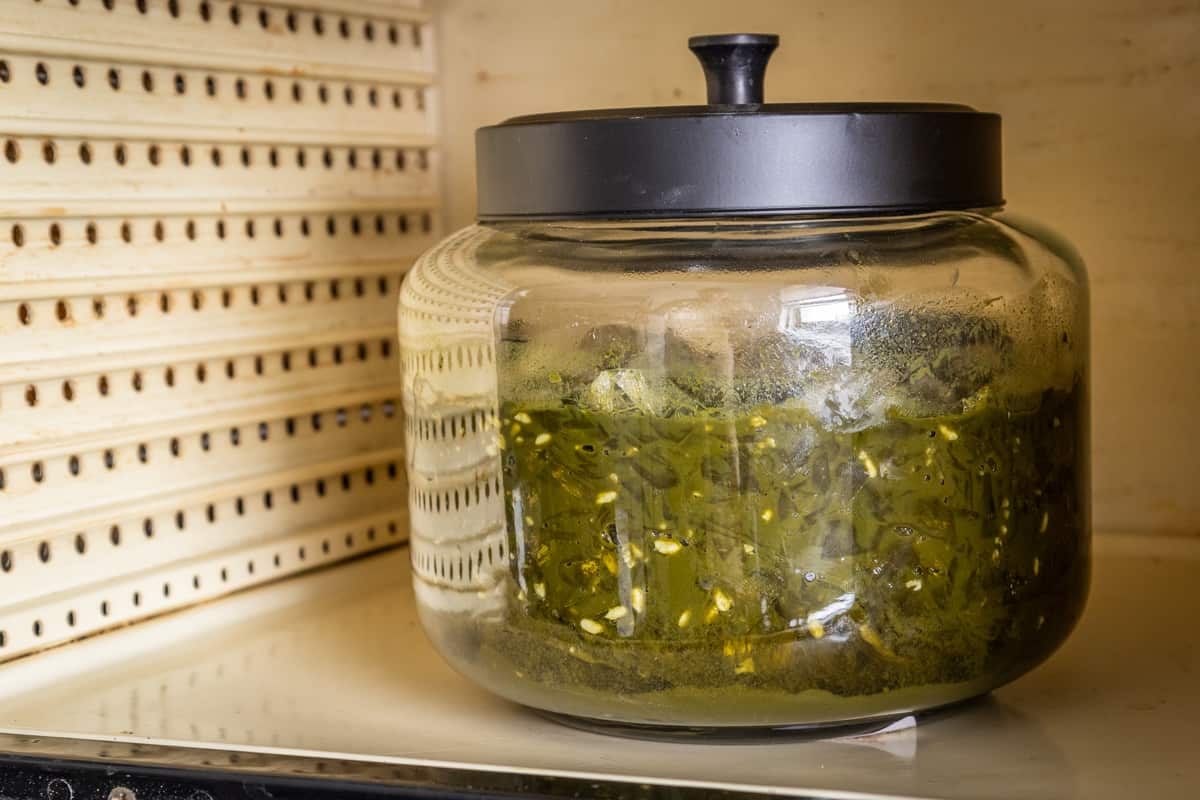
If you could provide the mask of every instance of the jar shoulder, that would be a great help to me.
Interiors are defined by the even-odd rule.
[[[905,293],[947,285],[1004,294],[1023,290],[1047,276],[1086,288],[1086,273],[1081,257],[1068,241],[1046,226],[1014,213],[943,212],[909,217],[826,220],[737,220],[704,223],[660,223],[631,226],[597,223],[557,223],[468,226],[442,241],[419,260],[415,271],[432,285],[476,282],[484,294],[502,286],[514,291],[565,285],[589,286],[593,278],[639,285],[661,279],[742,283],[754,286],[819,284],[872,294]]]

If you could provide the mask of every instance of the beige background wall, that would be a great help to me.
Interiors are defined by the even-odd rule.
[[[1139,0],[973,2],[961,0],[814,1],[718,0],[638,2],[631,0],[443,0],[434,3],[440,24],[449,227],[468,224],[474,214],[473,129],[516,114],[587,107],[703,102],[703,80],[684,39],[690,34],[738,31],[778,32],[784,38],[767,76],[768,101],[939,100],[965,103],[1004,114],[1007,196],[1011,207],[1050,223],[1075,242],[1090,265],[1093,295],[1095,512],[1098,530],[1200,534],[1200,2]]]

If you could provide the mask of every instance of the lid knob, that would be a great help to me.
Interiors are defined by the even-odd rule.
[[[696,36],[689,38],[689,47],[701,62],[706,77],[708,105],[756,105],[764,102],[764,78],[766,66],[779,41],[779,36],[771,34],[729,34]]]

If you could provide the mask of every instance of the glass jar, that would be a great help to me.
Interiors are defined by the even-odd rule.
[[[745,89],[746,75],[728,75],[728,56],[710,68],[710,106],[667,114],[593,112],[506,123],[480,133],[481,222],[446,239],[418,262],[401,291],[401,329],[415,584],[422,622],[435,645],[458,670],[491,691],[525,705],[601,724],[715,730],[840,724],[889,718],[983,694],[1038,665],[1065,639],[1082,612],[1089,576],[1087,292],[1083,266],[1068,244],[1042,228],[999,211],[998,119],[955,107],[805,107],[715,102]],[[900,188],[937,196],[896,204],[899,178],[845,203],[828,175],[819,208],[796,197],[784,210],[773,196],[766,207],[727,194],[674,208],[654,186],[659,162],[623,151],[633,177],[622,191],[588,183],[587,166],[617,155],[594,151],[596,123],[629,121],[790,118],[966,116],[996,125],[996,136],[961,147],[995,161],[941,187]],[[525,192],[491,160],[523,124],[587,145],[564,164],[532,168]],[[693,41],[703,60],[733,52],[760,86],[771,37],[742,36]],[[943,143],[901,170],[936,170],[957,145]],[[880,146],[877,130],[850,145],[864,158]],[[556,168],[576,176],[567,198]],[[687,147],[716,147],[702,135]]]

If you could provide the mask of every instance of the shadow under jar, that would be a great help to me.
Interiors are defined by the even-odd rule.
[[[480,223],[450,237],[420,259],[401,291],[401,326],[415,580],[423,625],[443,656],[474,682],[519,703],[601,724],[719,731],[842,724],[885,719],[983,694],[1038,665],[1065,639],[1082,612],[1089,578],[1087,291],[1083,266],[1068,244],[1035,224],[1001,212],[998,117],[955,105],[762,105],[762,74],[775,37],[739,35],[692,40],[709,73],[709,106],[577,113],[517,119],[479,132]]]

